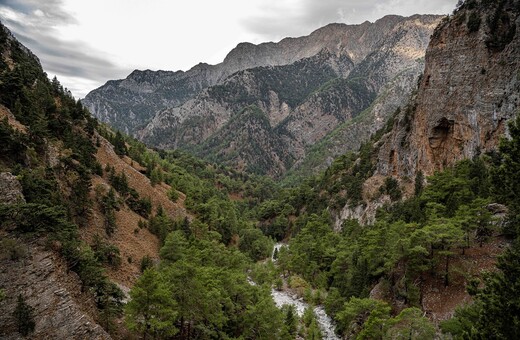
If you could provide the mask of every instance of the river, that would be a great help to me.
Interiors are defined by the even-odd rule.
[[[272,289],[271,294],[276,304],[279,308],[285,305],[290,305],[294,306],[300,318],[304,312],[309,306],[303,299],[292,295],[286,291],[279,291],[273,288]],[[314,309],[314,313],[317,321],[321,330],[323,339],[330,340],[339,340],[340,338],[336,336],[335,332],[335,328],[332,320],[326,313],[323,306],[316,306]],[[286,244],[280,243],[275,244],[275,248],[278,252],[282,246],[287,246]],[[272,258],[273,262],[276,262],[276,259]]]

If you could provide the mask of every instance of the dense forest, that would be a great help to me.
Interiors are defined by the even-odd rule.
[[[324,172],[289,186],[262,177],[204,161],[177,150],[155,150],[98,122],[56,79],[48,80],[36,57],[14,39],[3,25],[0,29],[0,139],[3,150],[0,154],[0,172],[20,184],[22,195],[17,199],[0,203],[0,266],[23,266],[29,244],[57,254],[80,280],[80,289],[95,304],[94,318],[113,338],[196,339],[319,339],[324,337],[312,308],[320,304],[334,321],[337,336],[346,339],[520,338],[520,219],[520,116],[509,124],[509,137],[503,138],[497,151],[484,153],[429,176],[416,173],[412,192],[407,192],[396,178],[386,177],[374,195],[388,197],[388,203],[378,209],[375,220],[364,224],[351,218],[336,226],[334,214],[345,205],[355,206],[363,202],[363,183],[374,173],[380,137],[392,128],[392,120],[357,151],[338,157]],[[149,232],[159,241],[157,257],[123,258],[114,236],[123,226],[117,212],[127,208],[140,217],[134,234]],[[11,291],[0,281],[0,307],[6,312],[5,329],[26,336],[38,331],[33,307],[26,300],[27,291]],[[172,212],[130,185],[129,175],[112,164],[101,164],[98,153],[105,140],[120,159],[126,159],[147,178],[150,187],[166,188],[169,201],[187,209],[184,215]],[[452,316],[443,320],[433,319],[425,307],[429,287],[441,288],[458,287],[467,292]],[[108,271],[116,271],[125,262],[137,261],[140,273],[127,295],[109,276]],[[273,290],[291,292],[310,306],[302,314],[288,304],[279,309],[272,297]],[[471,264],[474,253],[484,253],[498,247],[502,254],[483,272]],[[97,215],[103,216],[103,232],[86,241],[82,236]]]

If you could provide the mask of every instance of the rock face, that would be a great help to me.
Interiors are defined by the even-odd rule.
[[[0,259],[0,281],[7,297],[0,305],[0,339],[18,339],[22,337],[16,331],[16,327],[11,313],[15,308],[18,295],[22,295],[27,303],[34,308],[35,331],[30,336],[35,339],[45,339],[49,338],[64,339],[108,339],[112,338],[88,315],[87,310],[91,313],[95,310],[94,306],[84,305],[88,298],[79,291],[80,282],[75,274],[67,273],[66,264],[50,252],[42,250],[40,246],[19,243],[24,250],[25,257],[14,261],[10,259]]]
[[[444,20],[435,31],[426,52],[426,67],[416,92],[407,105],[396,118],[392,129],[378,142],[379,152],[377,156],[375,175],[370,179],[391,176],[399,179],[405,192],[409,192],[418,171],[428,175],[452,165],[458,161],[497,149],[500,137],[507,133],[507,122],[520,112],[520,0],[485,1],[477,0],[468,0],[448,19]],[[381,203],[368,199],[359,207],[344,206],[336,221],[336,225],[341,225],[342,221],[353,216],[364,222],[371,221],[375,215],[375,208]]]
[[[473,0],[465,3],[450,19],[445,21],[436,29],[426,53],[426,66],[416,97],[402,113],[397,120],[391,133],[387,136],[379,154],[377,170],[381,174],[413,177],[419,169],[427,175],[451,165],[460,160],[472,157],[480,153],[496,149],[501,135],[507,130],[507,121],[518,113],[520,102],[520,6],[517,0],[485,2]]]
[[[0,204],[8,204],[25,203],[25,199],[23,195],[22,188],[21,184],[15,176],[8,172],[0,173]]]
[[[398,103],[403,103],[416,83],[416,79],[423,68],[423,56],[431,33],[440,20],[439,16],[415,16],[408,18],[390,16],[373,23],[351,26],[337,24],[326,26],[307,37],[284,40],[278,44],[252,45],[241,45],[228,56],[227,61],[247,59],[241,66],[254,64],[246,55],[257,52],[259,60],[269,60],[273,63],[288,62],[305,55],[294,46],[300,46],[303,51],[316,54],[285,65],[256,67],[236,72],[217,85],[209,87],[182,105],[160,111],[145,128],[137,134],[145,142],[161,148],[183,148],[194,152],[198,155],[258,173],[278,176],[301,163],[310,148],[340,126],[370,107],[376,97],[378,105],[372,106],[351,137],[348,129],[341,129],[347,141],[332,152],[324,151],[330,158],[354,149],[374,131],[383,125]],[[254,106],[263,112],[269,121],[268,130],[257,136],[271,136],[278,148],[262,149],[263,141],[247,138],[256,147],[236,148],[239,140],[233,140],[224,132],[229,130],[228,123],[233,123],[236,129],[241,129],[236,123],[245,108]],[[256,161],[260,157],[273,166],[259,167]],[[255,129],[263,129],[268,125],[257,125]],[[274,55],[267,59],[267,50]],[[243,57],[238,57],[238,51],[242,51]]]

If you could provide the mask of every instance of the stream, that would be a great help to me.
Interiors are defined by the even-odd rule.
[[[273,288],[272,287],[271,294],[277,306],[280,308],[284,305],[291,305],[295,307],[297,314],[301,317],[305,310],[309,306],[303,299],[284,291],[279,291]],[[339,340],[340,338],[336,336],[335,331],[334,333],[335,328],[332,320],[326,313],[323,306],[316,306],[314,309],[315,316],[321,330],[323,339],[330,340]],[[282,243],[277,243],[274,248],[279,251],[282,246],[288,246]],[[276,262],[276,259],[272,258],[273,262]]]

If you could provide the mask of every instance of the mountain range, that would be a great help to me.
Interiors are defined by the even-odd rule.
[[[187,72],[135,71],[125,79],[112,81],[89,93],[83,102],[97,118],[158,148],[188,150],[194,154],[250,172],[280,177],[288,171],[303,167],[303,173],[317,170],[306,158],[314,146],[335,131],[345,137],[341,146],[318,152],[329,161],[347,151],[354,150],[374,132],[381,127],[395,110],[406,102],[424,67],[424,53],[434,28],[440,22],[441,16],[417,15],[411,17],[387,16],[373,23],[367,22],[360,25],[330,24],[305,37],[284,39],[277,43],[252,44],[242,43],[230,52],[222,63],[215,65],[199,64]],[[363,116],[352,126],[345,126],[358,116]]]

